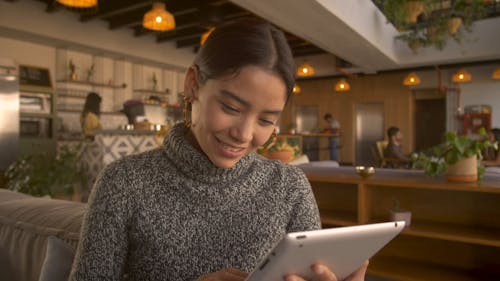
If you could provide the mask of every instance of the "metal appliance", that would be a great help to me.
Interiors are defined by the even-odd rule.
[[[19,153],[19,90],[18,69],[13,60],[0,58],[0,172],[4,171],[14,162],[18,159]]]
[[[376,141],[384,140],[384,103],[360,103],[355,105],[355,135],[356,139],[355,146],[356,156],[355,154],[356,165],[375,166],[376,162],[372,155],[370,147],[371,146],[375,145]]]

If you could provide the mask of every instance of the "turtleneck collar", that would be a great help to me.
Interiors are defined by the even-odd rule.
[[[204,153],[192,146],[186,138],[187,130],[188,130],[183,123],[177,123],[170,131],[164,141],[164,149],[167,155],[175,166],[183,173],[194,180],[197,181],[209,183],[218,183],[236,180],[244,174],[249,172],[248,170],[256,158],[255,151],[239,160],[232,168],[219,168],[212,163]]]

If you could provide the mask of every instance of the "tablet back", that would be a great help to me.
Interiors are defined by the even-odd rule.
[[[370,258],[399,233],[404,227],[404,221],[371,224],[291,233],[287,234],[271,251],[268,255],[247,279],[247,281],[281,281],[285,275],[293,273],[297,274],[311,281],[313,276],[310,266],[315,262],[319,261],[329,266],[336,275],[338,280],[343,280],[361,266],[365,260]]]

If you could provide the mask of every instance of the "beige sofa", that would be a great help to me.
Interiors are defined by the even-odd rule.
[[[19,281],[38,281],[46,255],[48,236],[54,236],[64,241],[75,250],[77,245],[82,218],[85,211],[86,204],[62,200],[43,198],[37,198],[0,188],[0,280]]]

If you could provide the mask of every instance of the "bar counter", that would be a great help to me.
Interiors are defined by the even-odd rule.
[[[112,162],[125,156],[144,152],[155,148],[161,145],[163,141],[163,135],[158,135],[157,132],[148,130],[101,130],[96,132],[95,137],[93,141],[85,140],[81,137],[67,138],[58,141],[58,147],[65,145],[70,147],[74,147],[83,142],[84,144],[81,161],[84,169],[87,173],[89,178],[89,185],[91,186],[98,174],[104,167]]]

